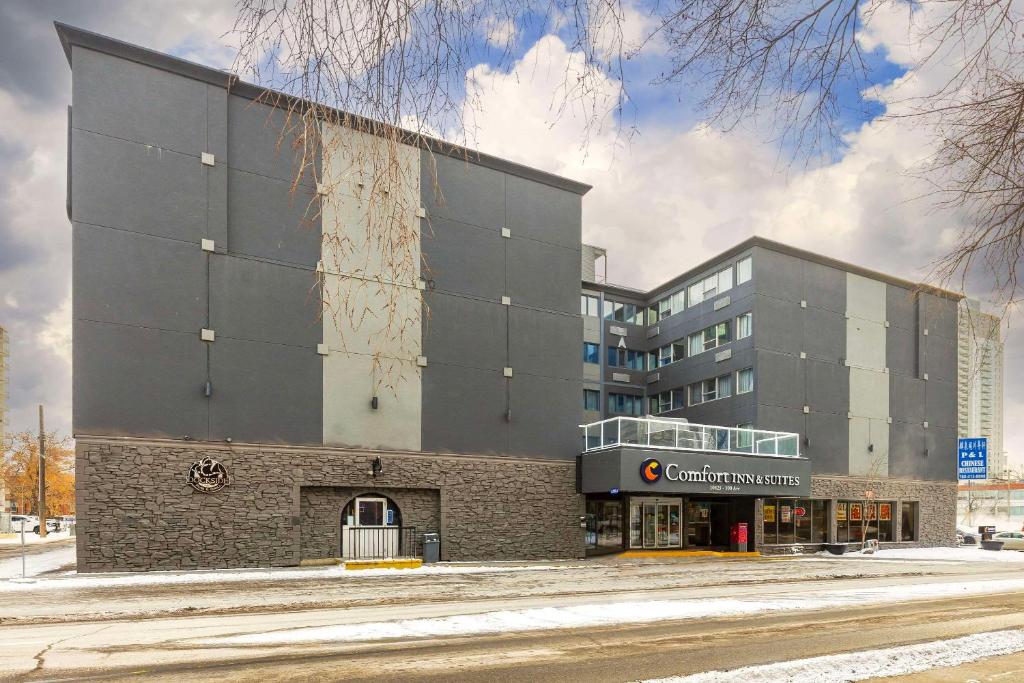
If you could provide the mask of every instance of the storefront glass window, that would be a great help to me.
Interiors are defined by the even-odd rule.
[[[586,545],[591,548],[622,548],[622,505],[620,501],[587,500],[587,514]]]
[[[895,508],[895,501],[840,501],[837,505],[837,541],[843,543],[861,543],[866,540],[877,540],[881,542],[890,542],[894,540],[893,531],[893,516]]]
[[[774,544],[778,543],[777,536],[777,504],[775,499],[765,499],[763,509],[763,544]]]
[[[918,502],[902,502],[901,507],[901,541],[917,541],[917,528],[918,506]]]
[[[811,500],[811,514],[813,525],[811,542],[821,544],[826,543],[828,539],[828,535],[829,519],[827,502],[824,500]]]
[[[783,544],[794,544],[796,541],[793,509],[795,508],[793,499],[779,499],[778,508],[778,543]]]
[[[829,521],[827,500],[773,498],[765,498],[763,505],[763,544],[802,544],[825,543],[827,539]]]

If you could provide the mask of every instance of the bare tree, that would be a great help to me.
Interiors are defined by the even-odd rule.
[[[237,26],[241,47],[235,69],[279,93],[266,98],[288,112],[287,136],[296,151],[296,188],[307,174],[328,185],[325,197],[334,197],[338,181],[324,170],[338,167],[338,158],[365,175],[372,211],[359,238],[337,226],[324,226],[325,269],[340,268],[362,247],[371,246],[382,266],[354,290],[415,278],[423,267],[404,201],[410,182],[398,157],[404,145],[451,153],[452,144],[467,145],[471,136],[465,116],[477,103],[465,82],[467,70],[484,59],[505,68],[514,57],[517,34],[555,31],[582,57],[583,67],[565,74],[562,88],[552,96],[551,115],[556,119],[572,102],[598,102],[598,78],[623,84],[615,100],[589,107],[584,138],[623,110],[627,102],[625,62],[655,45],[667,51],[671,67],[653,81],[695,96],[708,122],[726,130],[753,116],[771,123],[784,150],[798,160],[830,155],[841,141],[844,94],[873,83],[861,39],[864,26],[881,10],[906,12],[908,41],[916,48],[912,72],[933,64],[956,64],[951,76],[932,90],[909,98],[898,116],[915,118],[935,132],[936,154],[921,171],[939,201],[970,216],[973,221],[950,251],[932,267],[937,284],[985,276],[1006,305],[1016,302],[1024,223],[1023,155],[1024,66],[1018,40],[1022,7],[1016,0],[657,0],[645,6],[653,27],[635,46],[623,41],[626,10],[634,7],[620,0],[240,0]],[[359,297],[347,281],[345,291],[325,291],[327,315],[357,322],[376,312],[360,311]],[[410,325],[397,303],[385,314],[393,319],[380,339],[401,339]],[[370,145],[359,135],[325,135],[324,130],[363,132],[384,143]],[[314,200],[310,215],[326,216],[320,201]]]

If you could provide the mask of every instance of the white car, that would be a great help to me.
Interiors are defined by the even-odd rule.
[[[30,515],[16,515],[11,515],[11,522],[12,532],[21,533],[23,525],[25,533],[30,533],[38,527],[38,518]]]
[[[1003,550],[1024,550],[1024,532],[1017,531],[1015,532],[1011,531],[1009,532],[1000,532],[993,535],[992,539],[998,541],[1003,541]]]

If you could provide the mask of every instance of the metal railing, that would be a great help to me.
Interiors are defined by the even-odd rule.
[[[347,559],[391,559],[401,557],[419,557],[422,552],[422,538],[417,533],[416,527],[402,526],[347,526],[342,529],[343,538],[342,547],[342,558]]]
[[[680,419],[664,418],[615,417],[580,426],[583,431],[583,451],[587,452],[620,446],[641,446],[647,448],[740,454],[748,454],[778,457],[799,457],[799,435],[795,433],[696,424]]]

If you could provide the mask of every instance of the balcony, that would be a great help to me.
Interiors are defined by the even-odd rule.
[[[795,433],[695,424],[679,418],[631,417],[614,417],[582,426],[584,453],[625,446],[659,449],[792,458],[799,458],[799,435]]]
[[[582,426],[585,447],[579,461],[580,489],[584,494],[679,495],[784,496],[801,497],[810,495],[811,462],[799,454],[799,435],[795,433],[694,424],[682,419],[646,417],[615,417]]]

